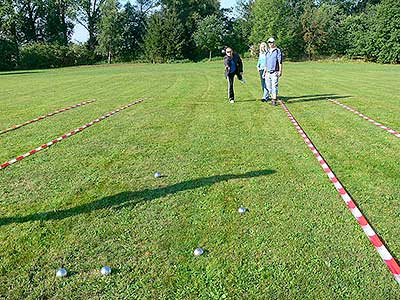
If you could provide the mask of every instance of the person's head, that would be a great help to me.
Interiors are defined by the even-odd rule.
[[[275,39],[272,37],[271,36],[268,40],[268,44],[270,48],[275,48],[276,47],[275,44]]]
[[[260,47],[260,53],[262,53],[266,51],[267,45],[265,42],[261,42]]]
[[[234,56],[233,55],[233,49],[231,47],[227,47],[225,51],[226,55],[230,57]]]

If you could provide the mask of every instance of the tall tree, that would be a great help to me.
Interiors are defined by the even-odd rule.
[[[209,15],[215,14],[219,14],[220,0],[161,0],[162,9],[166,9],[176,11],[178,18],[182,24],[184,28],[184,34],[183,55],[186,57],[194,58],[197,52],[192,50],[195,48],[195,43],[193,39],[193,35],[197,28],[197,24],[199,20]]]
[[[150,11],[160,5],[161,1],[159,0],[136,0],[135,8],[139,13],[143,15],[147,15]]]
[[[197,46],[204,50],[208,50],[209,54],[209,60],[211,60],[212,52],[214,50],[221,46],[222,41],[223,25],[221,19],[216,15],[212,15],[206,17],[198,22],[197,30],[195,32],[193,36],[195,42]]]
[[[99,33],[98,40],[99,44],[97,49],[102,55],[107,55],[108,63],[111,63],[113,57],[114,57],[121,42],[121,29],[118,23],[120,18],[119,17],[118,4],[117,0],[105,0],[101,6],[101,16],[99,28]]]
[[[400,63],[400,6],[398,0],[382,0],[380,4],[377,7],[375,25],[370,36],[375,49],[376,57],[378,62],[387,63]]]
[[[343,21],[345,18],[339,5],[323,4],[319,7],[314,6],[311,0],[306,7],[301,19],[303,31],[303,37],[306,47],[306,51],[309,58],[311,60],[315,54],[325,55],[340,54],[344,54],[345,48],[345,44],[343,41],[339,43],[336,41],[343,40],[344,35],[342,31],[343,27]]]
[[[268,37],[272,36],[276,38],[278,46],[283,49],[286,57],[297,58],[303,55],[304,51],[304,48],[302,36],[302,29],[300,19],[304,9],[304,1],[288,0],[257,0],[254,5],[254,25],[252,29],[252,33],[250,39],[254,44],[258,44],[262,41],[268,39]]]
[[[162,62],[164,54],[162,45],[163,43],[163,28],[162,16],[161,12],[155,12],[150,18],[145,39],[144,38],[145,55],[149,61],[153,63]]]
[[[77,22],[87,29],[89,36],[87,43],[88,49],[93,52],[98,43],[97,38],[98,31],[98,27],[101,17],[100,13],[100,9],[101,5],[106,1],[104,0],[77,0],[76,4],[77,6]]]
[[[24,43],[43,41],[43,29],[45,22],[45,4],[43,0],[15,0],[13,4],[15,10],[18,16],[18,20],[17,24],[20,34],[21,42]]]
[[[14,69],[17,65],[19,57],[18,39],[16,23],[17,21],[17,16],[13,8],[13,4],[12,0],[0,0],[0,70],[7,70]]]
[[[173,9],[168,9],[163,11],[162,40],[163,38],[162,46],[164,49],[164,59],[169,60],[179,59],[183,58],[183,53],[182,51],[185,39],[184,34],[184,28],[181,22],[178,17],[177,12]]]
[[[49,42],[53,42],[57,43],[61,45],[67,45],[72,35],[74,24],[71,22],[74,16],[74,12],[72,0],[46,0],[45,5],[45,21],[44,34],[45,40]]]
[[[136,10],[134,6],[127,2],[121,14],[122,36],[122,40],[121,45],[119,50],[121,58],[126,61],[132,60],[138,58],[142,53],[142,49],[144,38],[146,31],[146,19],[144,14],[140,11]]]

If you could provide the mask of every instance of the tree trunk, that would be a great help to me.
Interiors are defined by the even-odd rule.
[[[211,49],[209,52],[209,61],[211,61],[212,53]]]
[[[111,59],[112,55],[111,54],[111,50],[109,50],[108,53],[108,63],[111,64]]]

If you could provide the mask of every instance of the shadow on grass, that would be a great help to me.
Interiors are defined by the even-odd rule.
[[[23,71],[21,72],[0,72],[0,76],[6,76],[19,75],[28,74],[41,73],[37,71]]]
[[[336,99],[349,98],[353,96],[351,96],[345,95],[347,96],[342,96],[334,94],[317,94],[313,95],[293,96],[289,97],[283,96],[279,96],[279,100],[280,98],[283,102],[292,103],[304,102],[313,101],[319,101],[331,99]]]
[[[257,171],[252,171],[241,174],[230,174],[218,175],[190,180],[163,187],[152,189],[146,189],[139,191],[132,191],[122,192],[115,195],[105,197],[95,201],[67,209],[63,210],[36,213],[25,216],[6,217],[0,218],[0,226],[2,226],[14,223],[23,223],[33,221],[40,221],[59,220],[73,216],[92,212],[98,210],[116,207],[115,208],[119,209],[126,206],[134,206],[145,201],[149,201],[163,197],[183,191],[190,190],[215,184],[219,182],[235,179],[242,179],[265,176],[276,173],[276,170],[259,170]]]

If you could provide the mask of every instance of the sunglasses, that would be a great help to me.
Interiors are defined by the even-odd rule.
[[[269,41],[268,42],[269,44],[273,44],[275,42]]]

